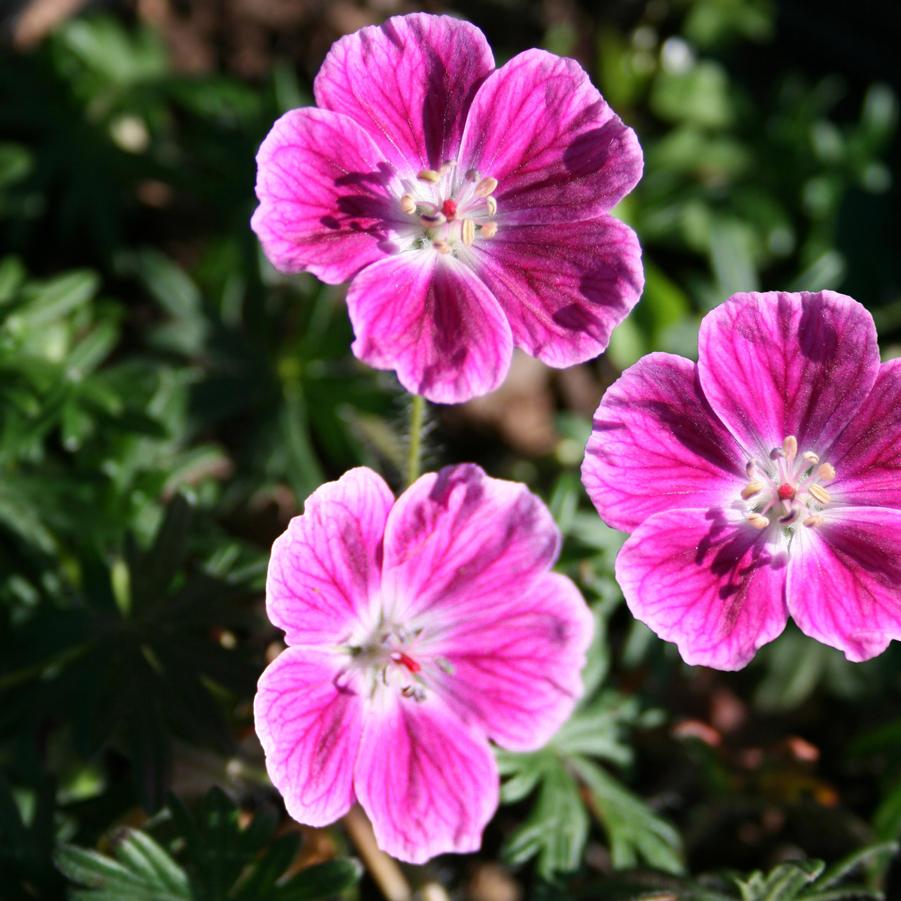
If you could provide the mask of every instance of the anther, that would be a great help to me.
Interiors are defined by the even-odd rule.
[[[498,180],[490,176],[482,179],[478,183],[475,188],[474,193],[476,197],[486,197],[492,194],[496,189],[498,185]]]
[[[820,525],[823,521],[823,517],[819,515],[813,515],[806,518],[803,522],[804,526],[809,527],[814,527]]]
[[[465,175],[466,180],[473,183],[479,182],[481,178],[480,173],[475,169],[469,169]]]
[[[764,489],[764,484],[758,481],[752,481],[742,490],[741,497],[746,500],[760,493]]]
[[[400,205],[403,212],[409,215],[415,213],[417,208],[417,204],[412,196],[408,194],[404,194],[400,199]]]
[[[789,463],[793,462],[797,455],[798,449],[798,443],[797,438],[793,435],[788,435],[783,442],[783,450],[786,458]]]
[[[475,237],[475,222],[470,219],[465,219],[462,224],[462,240],[465,246],[469,246],[473,244]]]
[[[437,213],[433,214],[421,214],[419,218],[422,224],[427,227],[432,227],[444,224],[447,222],[447,217],[442,213]]]
[[[485,197],[486,208],[488,215],[493,217],[497,211],[497,203],[496,199],[492,196]]]
[[[824,505],[830,503],[832,499],[831,496],[827,490],[818,484],[814,483],[809,486],[807,490],[815,499]]]
[[[761,530],[769,526],[770,522],[766,516],[758,513],[751,513],[746,517],[746,521],[756,529]]]
[[[492,221],[491,221],[482,225],[480,231],[481,236],[487,239],[493,238],[497,232],[497,223]]]
[[[437,183],[441,177],[440,173],[432,169],[424,169],[418,172],[417,177],[419,180],[431,183]]]
[[[746,465],[745,470],[746,474],[749,479],[753,479],[757,472],[757,466],[753,460],[749,460]]]
[[[822,463],[817,470],[817,476],[819,480],[829,482],[835,479],[836,475],[835,468],[829,463]]]
[[[432,245],[435,250],[442,254],[447,254],[451,252],[451,248],[447,241],[438,239],[440,240],[433,241]]]
[[[440,175],[444,176],[454,169],[456,165],[456,161],[454,160],[444,161],[439,170]]]
[[[435,664],[445,673],[450,675],[454,673],[455,669],[454,665],[447,659],[443,657],[436,657],[434,660]]]
[[[811,451],[806,451],[802,456],[805,461],[809,464],[813,466],[819,463],[819,456],[815,453]]]

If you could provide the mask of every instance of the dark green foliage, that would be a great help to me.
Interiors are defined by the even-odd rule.
[[[397,488],[402,480],[405,401],[392,378],[356,363],[341,289],[272,271],[251,232],[255,149],[276,116],[312,100],[311,80],[334,33],[331,5],[198,3],[171,6],[162,30],[142,4],[111,3],[61,22],[32,50],[0,50],[0,851],[2,901],[49,899],[292,899],[374,895],[333,829],[315,866],[297,871],[299,839],[266,779],[250,712],[255,683],[278,637],[263,615],[263,589],[268,547],[313,488],[357,464],[375,466]],[[646,273],[645,295],[599,362],[528,385],[528,400],[497,399],[521,434],[486,407],[429,411],[428,467],[475,459],[496,476],[524,480],[547,499],[566,541],[558,568],[575,579],[595,610],[598,629],[585,672],[586,693],[575,715],[546,748],[529,755],[498,751],[503,803],[476,857],[444,859],[410,881],[436,879],[464,898],[484,864],[506,866],[526,898],[778,901],[850,901],[899,892],[892,843],[901,839],[901,688],[898,647],[860,666],[790,629],[740,675],[691,669],[625,611],[612,566],[624,536],[602,524],[586,499],[577,474],[594,404],[621,368],[653,349],[693,355],[700,317],[734,290],[834,288],[854,295],[874,312],[886,357],[901,353],[901,279],[898,267],[898,83],[888,0],[874,0],[863,15],[834,0],[818,3],[815,17],[800,0],[682,0],[597,4],[461,3],[449,7],[485,28],[500,61],[534,44],[578,58],[643,143],[646,176],[616,212],[641,235]],[[546,451],[525,450],[522,438],[544,430],[552,436]],[[386,4],[360,2],[355,11],[378,20]],[[260,25],[277,5],[284,21]]]
[[[182,852],[175,857],[145,830],[120,828],[109,840],[114,857],[70,844],[61,845],[55,855],[55,864],[71,883],[84,888],[69,894],[74,901],[122,901],[125,897],[137,901],[256,901],[261,898],[276,901],[311,901],[335,897],[356,883],[361,872],[358,863],[348,859],[338,859],[304,868],[300,873],[288,875],[300,846],[297,835],[290,833],[275,837],[277,818],[272,811],[258,811],[246,827],[239,824],[239,810],[219,791],[214,789],[205,798],[194,816],[175,800],[171,805],[171,815],[176,832],[168,847],[178,846]]]

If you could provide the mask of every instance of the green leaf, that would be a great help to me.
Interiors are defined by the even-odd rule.
[[[362,866],[354,859],[337,859],[306,868],[286,883],[280,885],[272,896],[273,901],[316,901],[320,899],[333,898],[355,885],[362,875]]]
[[[561,765],[548,767],[544,774],[538,799],[529,816],[510,836],[504,846],[504,856],[511,864],[518,864],[537,856],[539,873],[549,878],[557,872],[573,870],[578,866],[588,833],[588,817],[580,798],[577,784]]]
[[[888,841],[871,845],[854,852],[827,868],[819,875],[814,884],[817,890],[831,888],[842,881],[849,875],[875,860],[882,861],[894,857],[898,852],[900,846],[897,841]]]
[[[594,812],[607,831],[614,867],[633,867],[641,861],[664,871],[678,873],[684,869],[680,836],[676,829],[652,811],[644,802],[629,791],[608,773],[585,758],[573,757],[570,762],[580,779],[585,782],[592,796]]]
[[[147,899],[154,898],[158,901],[169,901],[173,899],[191,899],[188,893],[172,893],[167,886],[154,877],[148,879],[145,873],[135,872],[128,867],[97,852],[65,844],[59,847],[55,856],[56,865],[69,880],[87,888],[110,892],[118,891],[121,898]],[[95,897],[94,893],[89,893],[89,897]]]

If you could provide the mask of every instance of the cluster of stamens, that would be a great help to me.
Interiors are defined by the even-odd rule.
[[[823,522],[822,512],[833,500],[825,485],[836,478],[836,470],[827,462],[822,462],[816,453],[809,451],[799,454],[797,437],[790,435],[784,439],[782,446],[772,450],[766,460],[749,460],[746,470],[749,481],[740,493],[746,521],[756,528],[763,530],[775,522],[788,529],[800,523],[807,527],[815,527]]]
[[[368,680],[368,690],[370,699],[382,688],[394,688],[404,697],[419,702],[426,700],[428,670],[433,665],[448,675],[453,672],[453,666],[446,658],[429,654],[422,645],[422,628],[410,629],[382,624],[368,642],[358,645],[349,645],[347,649],[354,663],[354,668]]]
[[[420,171],[415,179],[402,179],[404,191],[399,201],[402,212],[411,219],[409,233],[412,246],[418,249],[430,245],[441,254],[455,253],[473,244],[477,237],[491,239],[497,232],[497,201],[493,195],[499,183],[492,177],[484,177],[477,171],[471,168],[460,178],[455,161],[443,163],[439,170],[425,169]]]

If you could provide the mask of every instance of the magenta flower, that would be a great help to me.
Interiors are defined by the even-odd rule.
[[[700,327],[698,365],[678,356],[655,352],[636,363],[607,391],[597,411],[582,470],[584,484],[605,523],[632,533],[617,558],[616,575],[632,613],[664,639],[676,642],[684,661],[724,669],[741,669],[761,646],[780,635],[790,615],[805,634],[843,651],[850,661],[863,661],[883,652],[891,640],[901,638],[901,359],[880,364],[875,327],[870,314],[852,298],[826,291],[817,293],[738,294],[709,314]]]
[[[640,249],[634,233],[608,213],[641,177],[642,157],[636,137],[609,108],[577,62],[538,50],[526,51],[497,70],[484,35],[471,24],[448,17],[416,14],[393,18],[340,39],[330,50],[314,83],[318,108],[293,109],[277,121],[259,150],[257,192],[260,202],[251,223],[273,265],[285,272],[309,271],[331,285],[352,279],[347,300],[355,333],[354,354],[377,369],[394,369],[405,388],[440,403],[461,402],[496,388],[507,372],[514,344],[556,368],[592,359],[606,348],[612,331],[636,303],[643,286]]]
[[[568,716],[581,690],[580,672],[592,631],[591,615],[573,582],[548,570],[559,552],[559,533],[546,507],[523,486],[487,477],[476,465],[460,465],[423,476],[396,501],[380,476],[363,467],[319,488],[273,547],[266,586],[269,618],[286,633],[287,648],[261,675],[254,707],[257,733],[265,751],[268,772],[295,820],[320,827],[340,818],[357,799],[370,816],[380,848],[399,858],[416,863],[443,852],[475,850],[498,802],[498,774],[488,739],[514,750],[533,750],[543,745]]]

